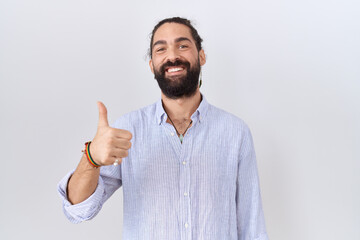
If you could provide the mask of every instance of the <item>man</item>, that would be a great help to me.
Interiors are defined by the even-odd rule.
[[[190,239],[219,240],[231,239],[248,240],[268,240],[266,232],[261,202],[255,155],[250,131],[244,122],[238,118],[209,104],[199,90],[199,78],[201,67],[206,62],[205,53],[201,46],[202,40],[189,21],[176,17],[163,20],[156,25],[152,33],[150,48],[150,67],[161,89],[161,100],[154,104],[125,115],[119,119],[110,127],[107,120],[107,111],[104,105],[98,102],[99,120],[97,132],[91,143],[86,145],[85,153],[75,171],[68,174],[59,184],[59,191],[64,201],[63,205],[65,214],[75,224],[92,218],[98,213],[103,203],[122,185],[124,200],[124,212],[123,239],[128,240],[144,239],[165,240]]]

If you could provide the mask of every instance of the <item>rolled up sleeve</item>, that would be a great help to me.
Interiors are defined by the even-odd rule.
[[[94,193],[81,203],[75,204],[70,203],[67,197],[67,188],[68,182],[74,171],[69,172],[59,183],[57,189],[59,194],[62,199],[63,203],[63,212],[70,222],[74,223],[78,223],[89,220],[95,217],[101,209],[104,203],[121,185],[121,178],[117,169],[113,166],[108,166],[101,169],[97,187]],[[119,168],[119,166],[116,167]]]

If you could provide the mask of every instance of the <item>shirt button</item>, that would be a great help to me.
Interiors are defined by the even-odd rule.
[[[174,134],[175,133],[171,132],[171,136],[174,136]]]
[[[188,228],[189,224],[188,226],[188,223],[185,223],[185,228]]]
[[[182,164],[185,165],[186,163],[186,161],[183,161]]]
[[[184,196],[188,196],[188,193],[186,192],[185,191]]]

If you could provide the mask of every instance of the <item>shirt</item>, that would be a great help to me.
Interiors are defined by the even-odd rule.
[[[88,199],[78,204],[72,205],[67,199],[66,186],[72,172],[65,176],[58,186],[58,190],[63,200],[63,209],[66,216],[73,224],[91,219],[98,213],[104,203],[116,190],[122,186],[123,194],[123,240],[140,240],[144,239],[167,240],[268,240],[265,225],[260,193],[256,160],[251,133],[243,120],[212,105],[203,97],[199,106],[191,117],[193,124],[187,131],[181,144],[174,127],[166,122],[167,116],[160,100],[153,104],[138,110],[129,113],[116,120],[112,127],[129,130],[133,136],[131,141],[132,145],[127,158],[123,158],[121,165],[115,166],[103,166],[100,170],[100,176],[96,190]]]

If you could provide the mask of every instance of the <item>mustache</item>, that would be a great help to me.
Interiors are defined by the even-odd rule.
[[[190,63],[187,61],[183,61],[178,59],[178,60],[173,61],[175,62],[168,61],[162,65],[160,69],[161,71],[161,73],[165,73],[165,69],[169,67],[182,66],[184,66],[186,69],[190,69]]]

